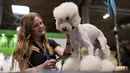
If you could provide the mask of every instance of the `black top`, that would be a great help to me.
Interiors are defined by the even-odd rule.
[[[29,64],[30,69],[33,65],[34,67],[43,63],[47,60],[50,59],[56,59],[56,55],[55,51],[53,55],[49,55],[48,53],[43,51],[34,41],[33,44],[35,47],[38,47],[36,48],[34,48],[30,57],[29,61],[31,64],[32,65]],[[50,45],[53,50],[58,46],[60,45],[58,44],[54,41],[55,40],[50,39],[48,39]]]

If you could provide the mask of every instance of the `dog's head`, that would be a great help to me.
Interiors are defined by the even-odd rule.
[[[69,33],[73,28],[77,27],[80,23],[81,19],[78,12],[78,8],[76,4],[72,2],[66,2],[64,3],[63,3],[55,8],[53,11],[53,14],[56,21],[56,29],[64,33]]]

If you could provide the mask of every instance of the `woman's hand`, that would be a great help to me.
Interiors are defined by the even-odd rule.
[[[32,68],[28,68],[24,70],[27,71],[37,71],[45,69],[55,70],[59,70],[58,69],[55,65],[56,61],[55,59],[49,59],[51,60],[46,60],[44,63]]]
[[[55,66],[56,60],[54,59],[49,59],[51,60],[47,60],[43,63],[44,65],[45,70],[46,69],[57,70],[57,67]]]

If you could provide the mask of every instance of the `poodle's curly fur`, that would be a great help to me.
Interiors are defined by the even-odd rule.
[[[81,20],[78,10],[78,8],[76,4],[72,2],[65,2],[58,6],[53,10],[53,14],[56,21],[56,29],[63,33],[69,34],[70,38],[70,42],[74,50],[73,55],[74,56],[70,57],[67,61],[66,59],[65,65],[66,63],[65,67],[63,64],[63,66],[69,70],[69,69],[73,70],[72,69],[74,66],[68,66],[71,64],[74,65],[75,62],[75,65],[79,64],[77,68],[77,69],[79,68],[84,71],[84,70],[89,71],[87,70],[93,71],[97,70],[98,71],[100,70],[98,66],[98,65],[102,66],[100,64],[102,59],[107,59],[110,54],[110,52],[109,48],[107,44],[107,40],[101,30],[99,29],[95,26],[91,24],[80,24]],[[88,56],[82,58],[82,59],[79,63],[80,57],[80,51],[82,47],[83,49],[83,47],[87,49],[88,53]],[[98,56],[93,56],[95,55],[94,50],[94,45],[96,40],[98,40],[99,43],[101,48],[100,47],[100,51],[98,50],[96,54]],[[109,66],[107,66],[107,68],[110,72],[109,67]],[[100,56],[103,55],[101,60]],[[99,52],[101,53],[103,54],[99,54]],[[82,68],[85,67],[86,64],[86,68]],[[106,62],[105,60],[106,64],[108,61]],[[69,67],[73,67],[71,68]]]

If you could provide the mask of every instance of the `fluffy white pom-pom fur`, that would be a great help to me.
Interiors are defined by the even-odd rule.
[[[62,70],[75,71],[79,71],[80,67],[79,69],[80,62],[81,61],[74,57],[69,57],[65,62],[63,66]]]
[[[102,60],[101,63],[101,72],[108,72],[115,71],[116,67],[110,60],[106,59],[104,60]]]
[[[83,71],[100,71],[100,62],[101,62],[100,58],[95,56],[89,55],[88,56],[84,56],[82,60],[81,61],[80,66],[80,70]]]
[[[73,17],[73,15],[77,15],[78,13],[78,8],[76,4],[72,2],[64,2],[66,3],[62,3],[60,6],[56,7],[53,11],[53,14],[55,18],[55,19],[64,18],[67,16]]]

